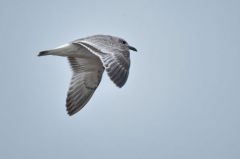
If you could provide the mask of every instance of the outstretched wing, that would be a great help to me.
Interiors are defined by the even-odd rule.
[[[76,113],[82,109],[86,104],[92,96],[94,92],[98,86],[101,80],[104,69],[100,60],[97,56],[94,58],[80,58],[68,57],[68,59],[71,65],[73,71],[73,75],[71,80],[70,87],[68,91],[66,103],[67,111],[69,115],[72,115]]]
[[[106,47],[103,49],[100,48],[104,46],[97,47],[96,43],[92,43],[84,40],[85,39],[81,39],[79,40],[73,42],[73,43],[82,45],[83,46],[89,50],[89,51],[98,56],[101,60],[110,78],[118,87],[122,87],[126,82],[128,77],[130,65],[130,57],[129,52],[127,49],[126,51],[114,49],[115,48]]]
[[[118,87],[122,87],[126,82],[128,77],[129,72],[130,62],[129,58],[127,58],[121,53],[116,52],[113,54],[114,53],[106,54],[102,55],[101,58],[103,62],[103,64],[110,78]]]

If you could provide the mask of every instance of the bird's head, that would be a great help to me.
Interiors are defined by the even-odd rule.
[[[135,47],[131,46],[123,39],[115,37],[112,38],[115,38],[116,43],[118,43],[119,47],[122,48],[134,51],[138,51],[137,50]]]

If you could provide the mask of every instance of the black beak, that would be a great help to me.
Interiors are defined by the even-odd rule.
[[[131,46],[128,46],[129,49],[137,52],[137,49]]]

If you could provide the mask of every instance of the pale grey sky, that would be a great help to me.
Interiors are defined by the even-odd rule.
[[[175,0],[156,1],[142,0],[130,1],[126,0],[116,1],[83,1],[79,0],[71,1],[44,0],[40,1],[15,0],[0,0],[0,51],[0,89],[1,108],[0,115],[0,158],[7,159],[75,159],[144,159],[148,158],[179,159],[240,159],[240,83],[240,29],[240,2],[231,0],[185,0],[181,1]],[[105,74],[99,87],[89,103],[77,114],[72,117],[68,116],[65,110],[65,99],[71,76],[71,70],[66,58],[49,56],[41,58],[36,56],[38,51],[53,48],[69,41],[94,34],[108,34],[121,37],[137,48],[138,52],[131,52],[131,62],[130,75],[126,84],[122,89],[117,88]]]

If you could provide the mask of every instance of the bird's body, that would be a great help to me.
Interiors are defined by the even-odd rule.
[[[129,49],[137,51],[134,47],[128,45],[127,42],[120,38],[111,36],[103,35],[96,35],[85,38],[79,39],[54,49],[40,52],[38,56],[53,55],[62,56],[67,57],[73,70],[73,74],[68,93],[66,103],[68,114],[72,115],[76,113],[83,108],[92,96],[101,81],[102,75],[105,69],[111,79],[118,87],[122,87],[125,83],[128,77],[128,75],[130,64]]]

